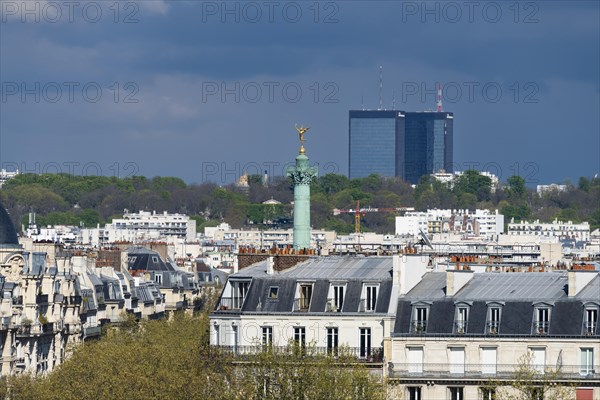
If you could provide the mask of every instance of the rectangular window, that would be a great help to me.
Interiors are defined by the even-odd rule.
[[[220,326],[218,325],[214,325],[215,343],[216,346],[219,346],[220,344]]]
[[[533,369],[538,373],[543,374],[545,370],[545,348],[530,348],[531,357],[531,361]]]
[[[294,327],[294,340],[296,344],[297,345],[303,347],[306,345],[306,334],[305,327]]]
[[[371,328],[360,328],[360,358],[368,358],[371,354]]]
[[[464,400],[464,388],[462,387],[450,387],[448,388],[449,392],[449,399],[452,400]]]
[[[596,333],[596,329],[598,321],[598,310],[596,309],[586,309],[585,317],[585,321],[584,334],[590,336],[588,335],[593,335]]]
[[[309,308],[312,295],[312,284],[303,284],[301,285],[300,286],[300,296],[299,309],[302,311],[308,311]]]
[[[263,346],[271,346],[273,341],[273,327],[269,326],[266,326],[262,327],[262,342]]]
[[[427,319],[428,309],[425,307],[416,307],[415,311],[413,323],[413,333],[425,333],[427,325]]]
[[[337,327],[333,327],[331,328],[327,328],[327,346],[328,354],[332,354],[337,355],[338,343],[338,329]]]
[[[482,373],[488,375],[492,375],[496,374],[497,366],[497,347],[482,347],[481,350],[481,365]]]
[[[498,334],[499,332],[500,318],[500,308],[498,307],[490,307],[489,310],[488,320],[487,327],[487,333],[490,334]]]
[[[450,374],[464,374],[465,370],[465,350],[466,349],[462,348],[453,347],[449,349],[450,351]]]
[[[334,295],[333,301],[334,311],[339,313],[342,309],[344,299],[344,295],[345,287],[343,286],[334,286],[333,289],[333,297]]]
[[[409,387],[407,388],[408,392],[408,400],[422,400],[421,393],[421,387]]]
[[[268,299],[270,300],[274,300],[278,298],[278,287],[270,287],[269,290]]]
[[[532,388],[531,390],[531,394],[530,398],[533,400],[544,400],[544,389],[539,387],[537,388]]]
[[[155,282],[160,285],[162,284],[162,274],[157,274],[153,277],[155,278]]]
[[[547,334],[549,327],[549,318],[550,310],[547,308],[536,308],[536,316],[535,333],[540,334]]]
[[[241,309],[243,304],[249,288],[250,282],[232,282],[233,300],[233,309]]]
[[[421,374],[423,371],[423,347],[408,347],[407,349],[408,353],[407,357],[408,361],[408,370],[409,374]]]
[[[582,348],[580,351],[580,374],[583,375],[593,374],[595,372],[594,368],[593,359],[593,348]]]
[[[375,311],[376,304],[377,300],[377,291],[378,287],[376,286],[366,286],[365,312],[366,311]]]
[[[468,311],[468,307],[459,307],[456,316],[455,333],[459,334],[463,334],[467,332]]]
[[[496,394],[495,389],[491,388],[480,388],[481,398],[481,400],[496,400]]]

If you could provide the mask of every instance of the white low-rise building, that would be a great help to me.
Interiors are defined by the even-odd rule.
[[[552,183],[554,184],[541,185],[537,185],[536,190],[538,195],[541,195],[548,192],[554,191],[559,192],[563,192],[567,190],[569,186],[565,185]]]
[[[444,170],[431,174],[430,175],[434,178],[446,184],[450,188],[454,187],[454,182],[456,179],[464,174],[464,171],[456,171],[452,173],[446,172]],[[481,175],[490,179],[491,183],[490,190],[493,194],[499,186],[499,180],[497,176],[487,171],[476,171]]]
[[[590,226],[588,222],[574,223],[571,221],[564,222],[556,219],[550,223],[545,223],[538,220],[531,222],[523,222],[515,223],[513,218],[508,225],[508,235],[530,235],[546,237],[555,237],[562,241],[566,240],[582,242],[589,242],[591,238],[590,233]]]
[[[442,210],[436,209],[431,209],[426,212],[408,212],[403,216],[396,216],[396,235],[418,237],[420,230],[427,234],[446,233],[456,233],[471,236],[491,237],[500,234],[504,232],[504,216],[496,210],[492,212],[488,210],[483,210],[477,209],[473,211],[459,209],[457,210],[446,209]]]
[[[87,244],[95,246],[100,246],[109,243],[121,242],[138,243],[147,241],[184,239],[191,242],[196,240],[196,222],[183,214],[170,214],[165,211],[161,213],[140,211],[139,213],[131,213],[126,209],[123,218],[113,219],[112,222],[104,226],[91,229],[82,229],[81,234],[81,240],[83,244]]]

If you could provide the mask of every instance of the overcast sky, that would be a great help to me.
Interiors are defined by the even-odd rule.
[[[382,108],[412,111],[435,109],[435,83],[443,84],[444,110],[455,112],[454,149],[456,169],[484,169],[499,175],[502,181],[517,172],[531,184],[560,182],[600,172],[600,3],[596,1],[468,2],[352,1],[323,2],[303,1],[293,2],[271,1],[246,2],[156,1],[127,2],[99,1],[0,1],[0,54],[0,167],[35,172],[69,172],[80,174],[178,176],[189,182],[230,182],[245,170],[252,174],[265,169],[277,175],[297,154],[296,122],[312,128],[305,136],[308,155],[322,172],[348,173],[348,110],[380,108],[379,67],[383,67]]]

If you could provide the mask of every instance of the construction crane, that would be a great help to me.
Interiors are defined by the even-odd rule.
[[[344,213],[355,214],[355,233],[360,233],[361,229],[360,224],[361,216],[363,216],[367,213],[388,212],[397,212],[414,211],[414,207],[407,207],[385,208],[379,208],[365,207],[361,208],[360,204],[360,200],[357,200],[355,209],[341,209],[333,208],[333,215],[336,216]]]

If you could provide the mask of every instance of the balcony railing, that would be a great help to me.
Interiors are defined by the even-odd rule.
[[[327,301],[326,312],[340,312],[342,308],[342,304],[339,305],[339,307],[336,306],[335,301],[333,298],[329,298]]]
[[[310,299],[304,298],[298,298],[294,300],[294,302],[293,311],[306,312],[308,312],[310,307]]]
[[[83,327],[83,333],[84,337],[88,337],[99,336],[101,333],[102,327],[99,325],[95,325],[97,326]]]
[[[495,321],[488,321],[486,327],[486,333],[491,335],[495,335],[499,333],[499,322]]]
[[[467,333],[467,323],[464,321],[459,321],[454,324],[455,332],[457,334],[463,334]]]
[[[390,377],[395,378],[422,378],[426,379],[433,378],[444,379],[442,378],[461,379],[487,379],[491,378],[506,379],[512,379],[522,366],[518,364],[477,364],[427,363],[393,363],[390,373]],[[600,380],[600,371],[587,366],[573,365],[562,365],[558,369],[554,366],[545,366],[531,365],[530,370],[534,371],[541,376],[551,374],[553,379],[581,379]]]
[[[313,356],[332,355],[346,361],[370,363],[376,363],[381,364],[383,361],[383,348],[338,347],[334,348],[307,346],[271,346],[254,345],[250,346],[215,346],[226,352],[231,353],[238,358],[247,359],[266,351],[271,351],[278,354],[285,355],[301,355],[307,357]]]
[[[234,310],[240,310],[243,303],[243,299],[241,298],[223,297],[221,297],[217,310],[221,311]]]
[[[359,312],[375,312],[375,304],[366,300],[367,299],[361,299],[359,305]]]
[[[426,320],[417,320],[412,322],[411,331],[412,333],[423,334],[426,332],[427,322]]]
[[[549,322],[545,321],[538,321],[534,323],[534,333],[540,335],[544,335],[548,334],[549,324]]]
[[[586,321],[584,324],[584,335],[589,336],[595,335],[597,327],[597,323],[596,322],[592,322]]]

